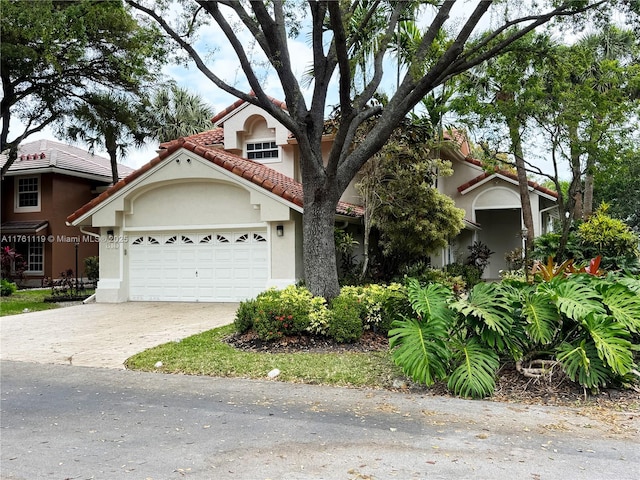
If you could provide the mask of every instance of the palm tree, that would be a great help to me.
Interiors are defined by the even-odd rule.
[[[169,83],[158,89],[147,105],[143,115],[142,122],[147,130],[150,137],[155,139],[162,143],[178,138],[202,132],[211,128],[211,119],[214,114],[214,109],[204,101],[198,95],[178,86],[174,83]]]
[[[139,123],[140,113],[140,103],[135,97],[121,93],[110,93],[98,92],[89,95],[71,111],[70,124],[62,127],[61,135],[75,141],[81,141],[88,144],[90,153],[97,148],[104,148],[109,155],[111,166],[113,184],[117,183],[119,179],[117,164],[118,153],[125,155],[128,146],[132,144],[136,146],[142,145],[147,135],[140,127]]]

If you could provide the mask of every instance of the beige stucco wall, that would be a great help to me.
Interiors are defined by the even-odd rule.
[[[125,216],[126,227],[130,228],[147,226],[152,227],[168,226],[173,227],[187,225],[253,224],[260,222],[260,210],[251,205],[249,192],[245,189],[229,183],[213,180],[191,180],[183,181],[178,179],[171,183],[155,183],[153,189],[145,191],[141,194],[130,199],[130,210]]]

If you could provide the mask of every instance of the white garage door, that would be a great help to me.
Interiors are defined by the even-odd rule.
[[[129,252],[129,269],[130,301],[178,301],[235,302],[254,297],[265,289],[268,273],[268,247],[266,231],[242,231],[238,232],[168,233],[143,233],[130,235]]]

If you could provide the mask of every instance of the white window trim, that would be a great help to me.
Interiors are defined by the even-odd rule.
[[[44,275],[45,255],[45,246],[43,242],[29,242],[29,245],[27,249],[27,266],[28,270],[25,270],[24,275]],[[30,255],[30,250],[35,243],[40,244],[42,249],[41,260],[41,264],[42,268],[39,270],[31,270],[29,259]]]
[[[14,212],[19,213],[40,212],[42,203],[41,200],[42,185],[41,180],[41,176],[39,175],[19,176],[15,177],[14,182],[15,197],[14,202]],[[19,200],[20,196],[19,187],[20,180],[25,180],[32,178],[36,178],[38,182],[37,201],[37,206],[19,207]]]
[[[277,158],[269,158],[251,159],[251,160],[262,164],[273,163],[278,163],[282,162],[282,153],[280,145],[276,143],[274,138],[267,138],[262,140],[253,138],[245,141],[244,146],[244,154],[245,158],[249,159],[249,152],[247,148],[248,144],[253,144],[269,142],[270,143],[275,143],[278,154]],[[274,149],[268,149],[269,151]],[[264,150],[258,150],[261,151],[266,151]]]

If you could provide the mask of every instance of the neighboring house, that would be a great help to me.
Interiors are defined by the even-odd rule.
[[[84,274],[84,258],[99,255],[98,238],[66,224],[66,216],[94,198],[111,184],[111,171],[109,159],[93,155],[80,148],[49,140],[39,140],[20,145],[17,158],[2,180],[1,235],[3,247],[8,245],[22,255],[28,265],[21,283],[28,286],[41,286],[46,278],[59,278],[60,274],[70,269],[76,272],[76,244],[79,275]],[[123,177],[131,173],[133,169],[119,164],[119,174]],[[0,165],[6,163],[6,156],[1,156]]]
[[[71,225],[98,228],[101,235],[111,240],[100,244],[100,280],[97,291],[97,302],[148,301],[238,301],[252,297],[270,286],[281,287],[303,279],[302,238],[303,195],[299,168],[297,143],[288,130],[263,110],[246,102],[239,100],[212,119],[214,126],[212,130],[163,144],[157,157],[70,215],[67,220]],[[362,234],[362,210],[360,198],[352,184],[343,195],[336,212],[336,224]],[[487,202],[471,202],[467,227],[459,242],[438,259],[444,263],[444,256],[453,256],[456,247],[461,249],[479,237],[486,227],[480,221]],[[482,174],[478,166],[459,152],[452,152],[456,166],[471,172],[457,174],[438,185],[449,194],[451,181],[458,182],[452,192],[465,200],[471,197],[465,192],[459,193],[456,187]],[[517,193],[517,189],[505,175],[495,178]],[[501,224],[500,228],[513,228],[514,235],[521,230],[519,220],[512,225]],[[331,136],[326,136],[322,151],[326,157],[331,146]],[[500,208],[512,209],[511,199]],[[274,99],[274,103],[284,109],[286,105]]]
[[[484,243],[494,252],[484,273],[485,279],[500,279],[500,271],[510,268],[504,255],[516,249],[524,247],[523,231],[524,225],[521,212],[521,205],[517,175],[504,170],[485,171],[481,162],[470,157],[469,143],[459,135],[455,142],[460,148],[444,148],[443,156],[452,162],[453,176],[438,179],[438,190],[454,199],[457,207],[465,209],[465,229],[450,244],[449,248],[432,258],[432,265],[439,267],[455,262],[464,263],[469,253],[468,246],[477,241]],[[534,237],[552,231],[553,219],[558,216],[557,193],[534,182],[529,181],[528,189],[534,223]]]

